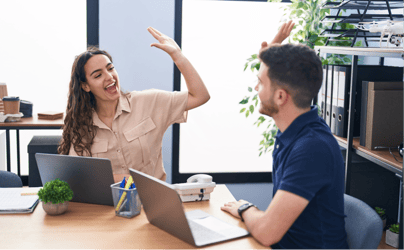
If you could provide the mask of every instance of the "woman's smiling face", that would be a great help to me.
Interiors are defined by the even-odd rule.
[[[93,55],[87,62],[84,67],[87,82],[81,84],[84,91],[93,93],[98,103],[114,101],[118,100],[120,96],[120,90],[119,79],[118,74],[109,58],[104,55]]]

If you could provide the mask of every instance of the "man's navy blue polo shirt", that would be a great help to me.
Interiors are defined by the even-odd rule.
[[[345,172],[343,160],[339,145],[323,119],[319,117],[317,107],[312,106],[310,111],[299,116],[292,123],[283,133],[278,130],[273,155],[273,196],[280,189],[296,194],[308,200],[309,204],[297,219],[276,247],[293,249],[300,248],[320,249],[327,248],[339,249],[348,248],[344,220],[344,178]]]

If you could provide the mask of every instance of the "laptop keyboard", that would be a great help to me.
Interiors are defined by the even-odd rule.
[[[218,241],[224,239],[224,236],[221,234],[205,227],[191,220],[188,220],[188,223],[190,227],[192,233],[194,237],[195,242],[216,241]]]

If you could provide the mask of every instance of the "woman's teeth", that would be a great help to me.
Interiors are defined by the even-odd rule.
[[[113,83],[112,83],[109,85],[104,88],[106,89],[115,85],[117,83],[115,82]]]

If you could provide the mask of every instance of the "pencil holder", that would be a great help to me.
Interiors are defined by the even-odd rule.
[[[139,214],[140,214],[141,208],[141,202],[136,188],[132,189],[128,189],[122,188],[120,187],[120,183],[116,183],[111,185],[112,192],[115,211],[115,215],[127,218],[131,218]]]

